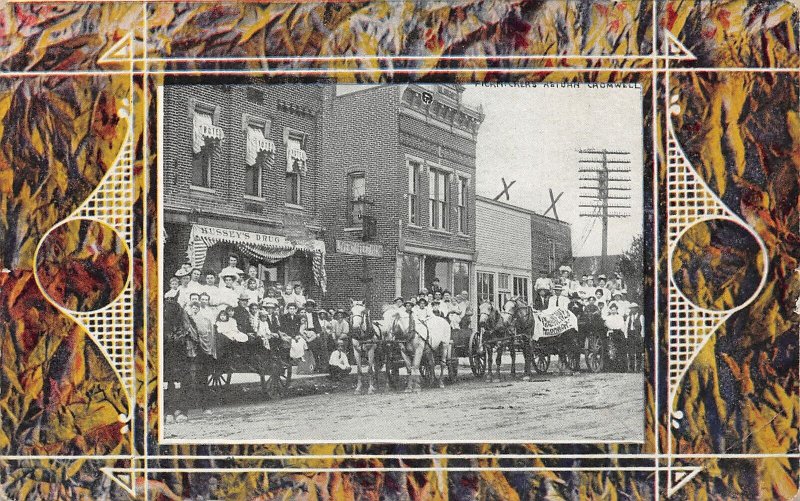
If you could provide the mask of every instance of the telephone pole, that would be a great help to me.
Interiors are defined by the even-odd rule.
[[[592,209],[592,211],[582,212],[580,216],[601,218],[602,224],[602,236],[601,273],[605,274],[609,271],[607,267],[608,223],[609,218],[622,218],[631,216],[627,211],[631,209],[629,194],[625,193],[631,190],[629,186],[631,179],[629,175],[631,171],[628,151],[614,151],[603,149],[593,149],[580,149],[579,153],[588,157],[579,159],[580,198],[587,199],[586,203],[579,204],[582,209]]]

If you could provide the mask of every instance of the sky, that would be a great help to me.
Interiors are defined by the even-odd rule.
[[[630,203],[629,218],[609,218],[608,254],[617,254],[626,250],[635,236],[642,233],[643,206],[643,134],[642,91],[638,88],[544,87],[493,87],[467,84],[462,99],[464,104],[475,106],[482,104],[485,118],[478,132],[476,187],[477,194],[493,198],[503,190],[501,179],[517,181],[509,190],[511,204],[542,213],[550,206],[548,187],[552,189],[555,196],[564,192],[556,206],[560,219],[571,224],[574,256],[600,255],[602,234],[600,218],[580,217],[579,201],[591,202],[580,198],[578,165],[581,158],[596,158],[600,156],[578,154],[578,148],[589,148],[630,151]]]

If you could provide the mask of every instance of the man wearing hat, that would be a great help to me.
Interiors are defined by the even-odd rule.
[[[349,324],[346,318],[346,312],[342,309],[337,309],[334,314],[333,331],[334,337],[336,340],[343,339],[347,339],[349,336]]]
[[[303,315],[304,335],[308,343],[309,348],[312,352],[315,360],[315,367],[317,372],[325,372],[325,367],[324,362],[328,359],[327,355],[329,351],[327,340],[323,338],[322,328],[318,313],[316,310],[316,302],[312,299],[308,299],[305,303],[304,311]]]
[[[570,296],[570,300],[567,307],[578,319],[582,313],[584,308],[583,303],[578,292],[573,292]]]
[[[547,309],[552,309],[561,307],[566,308],[569,303],[569,298],[563,294],[563,284],[557,282],[554,286],[554,291],[553,295],[549,297]]]
[[[233,318],[239,331],[248,335],[248,337],[255,335],[255,330],[251,321],[251,313],[249,310],[248,306],[250,302],[250,295],[243,291],[240,294],[238,298],[238,304],[234,308]]]
[[[571,266],[563,265],[559,267],[560,276],[559,281],[562,286],[562,290],[561,294],[567,298],[568,298],[571,293],[577,290],[578,286],[578,283],[572,280],[572,271]]]
[[[611,298],[612,296],[612,301],[616,303],[619,310],[619,313],[623,316],[628,316],[629,302],[623,299],[624,291],[617,289],[610,292]]]
[[[534,287],[535,290],[531,305],[534,310],[541,311],[546,310],[549,304],[551,284],[550,280],[546,278],[541,277],[536,280]]]
[[[644,360],[643,345],[644,328],[643,317],[641,314],[637,303],[629,303],[629,313],[626,322],[626,335],[628,343],[628,370],[631,372],[640,372],[643,368],[643,358]]]

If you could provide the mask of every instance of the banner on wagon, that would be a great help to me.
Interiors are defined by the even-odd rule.
[[[545,310],[538,315],[532,338],[535,340],[546,337],[555,337],[571,329],[577,330],[577,319],[575,315],[563,306],[549,310]]]

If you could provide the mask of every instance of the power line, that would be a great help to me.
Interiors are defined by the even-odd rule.
[[[580,149],[579,153],[588,156],[578,160],[578,168],[581,192],[579,197],[588,201],[578,205],[583,209],[590,209],[591,212],[580,213],[580,216],[593,218],[591,229],[598,218],[602,221],[602,239],[601,272],[606,273],[608,238],[608,218],[622,218],[629,217],[630,203],[630,197],[626,192],[630,191],[628,184],[632,179],[628,176],[622,176],[618,174],[629,174],[631,170],[628,156],[631,152],[591,148],[589,149]]]

